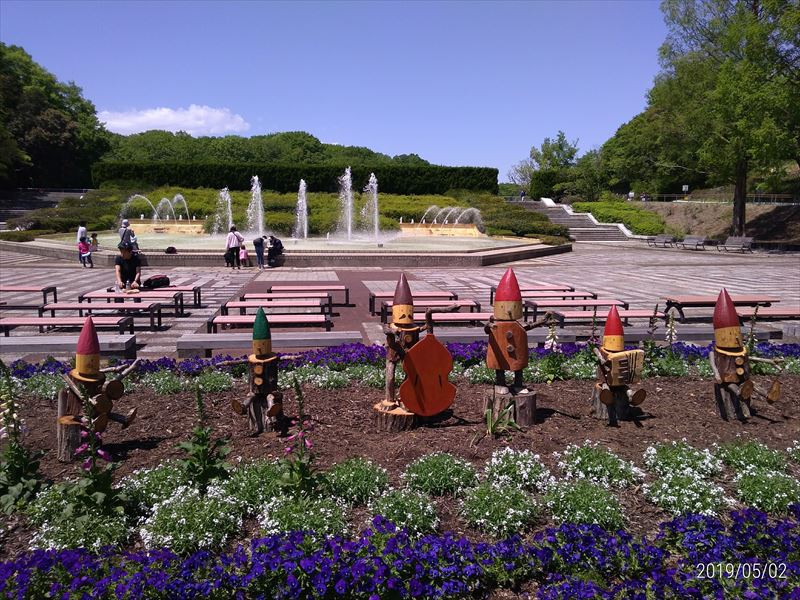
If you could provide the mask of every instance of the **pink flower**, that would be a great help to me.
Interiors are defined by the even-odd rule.
[[[99,457],[103,459],[108,462],[112,462],[112,458],[109,452],[103,449],[98,449],[97,453]]]
[[[287,447],[284,449],[284,453],[288,455],[289,454],[291,453],[293,449],[291,447]]]
[[[82,444],[76,448],[75,453],[77,455],[83,454],[88,448],[88,443],[84,443]]]
[[[84,438],[88,437],[89,434],[87,430],[83,429],[80,431],[80,435],[83,439]]]
[[[92,462],[91,458],[85,460],[82,464],[82,468],[85,470],[89,471],[90,470],[92,466]]]
[[[311,440],[310,439],[306,439],[304,440],[306,448],[312,448],[313,444]]]

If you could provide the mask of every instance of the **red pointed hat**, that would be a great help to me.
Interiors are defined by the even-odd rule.
[[[624,336],[624,331],[623,326],[616,306],[612,306],[608,313],[606,320],[604,332],[604,336]]]
[[[404,273],[401,273],[397,283],[393,300],[393,304],[398,305],[413,305],[413,297],[408,282]]]
[[[95,326],[92,317],[88,316],[85,321],[77,343],[77,348],[76,353],[82,355],[93,355],[100,354],[99,342]]]
[[[739,328],[740,324],[739,318],[734,304],[730,296],[724,287],[717,298],[713,315],[713,329],[718,329],[732,327]]]
[[[521,302],[522,298],[518,282],[513,269],[509,267],[501,279],[496,289],[495,295],[494,297],[495,301],[516,301]]]

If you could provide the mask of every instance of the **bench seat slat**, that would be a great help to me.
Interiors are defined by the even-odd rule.
[[[270,326],[308,326],[312,327],[321,325],[330,331],[331,322],[328,316],[320,314],[297,313],[293,314],[289,314],[269,315],[268,319]],[[252,314],[250,315],[218,315],[211,318],[207,323],[208,333],[216,332],[219,325],[246,325],[253,326],[256,316]]]
[[[11,328],[34,326],[42,328],[47,327],[82,327],[85,321],[85,317],[4,317],[0,319],[0,326],[7,337]],[[133,334],[133,319],[129,316],[100,316],[92,318],[97,327],[115,327],[119,328],[121,334],[124,333],[124,329],[129,329]]]

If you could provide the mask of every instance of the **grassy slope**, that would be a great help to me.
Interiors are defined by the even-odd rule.
[[[635,202],[636,206],[658,214],[665,220],[668,232],[678,235],[703,235],[717,239],[723,239],[727,237],[732,219],[732,204],[671,203],[649,202],[645,203]],[[762,241],[781,241],[789,243],[800,243],[800,207],[795,206],[755,205],[748,205],[746,211],[747,222],[746,227],[746,234]]]

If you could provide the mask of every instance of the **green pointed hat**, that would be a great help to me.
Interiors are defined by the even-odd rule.
[[[263,307],[259,307],[258,311],[255,317],[253,328],[252,349],[254,353],[248,357],[253,362],[262,361],[272,356],[271,337],[270,328]]]

